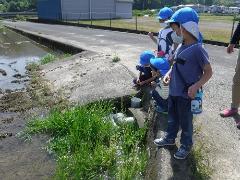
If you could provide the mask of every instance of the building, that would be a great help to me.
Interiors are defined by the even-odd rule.
[[[198,13],[203,13],[204,11],[205,6],[200,4],[186,4],[185,7],[189,7],[193,9]]]
[[[203,5],[199,4],[185,4],[187,5],[182,5],[170,7],[174,10],[172,11],[175,11],[182,8],[187,7],[189,7],[193,9],[198,13],[201,13],[209,11],[208,10],[208,6]]]
[[[240,7],[240,0],[235,0],[235,5],[238,7]]]
[[[231,13],[229,7],[224,6],[220,6],[221,10],[223,14],[230,14]]]
[[[209,7],[210,14],[211,13],[222,13],[222,9],[221,6],[213,5]]]
[[[240,8],[238,7],[229,7],[229,13],[232,14],[239,14],[240,10]]]
[[[38,15],[39,19],[60,20],[69,20],[90,19],[99,19],[122,18],[132,18],[132,10],[133,0],[37,0],[37,7]]]

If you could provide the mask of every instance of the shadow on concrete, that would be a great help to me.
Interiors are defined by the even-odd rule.
[[[238,113],[232,117],[234,118],[234,119],[236,123],[238,129],[240,129],[240,114]]]

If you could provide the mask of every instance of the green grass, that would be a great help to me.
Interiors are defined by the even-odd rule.
[[[115,54],[112,60],[112,62],[114,62],[115,63],[120,61],[121,60],[120,57],[119,57],[116,55]]]
[[[191,168],[193,173],[194,179],[200,180],[204,180],[211,179],[211,174],[212,176],[213,169],[210,167],[209,162],[206,155],[207,153],[203,143],[199,143],[195,145],[192,151],[190,159],[191,159]]]
[[[57,58],[55,55],[47,53],[49,54],[45,55],[42,59],[41,57],[40,63],[42,64],[45,64],[55,61]]]
[[[205,21],[216,22],[214,21],[223,22],[227,22],[232,23],[232,22],[234,18],[234,16],[228,15],[223,15],[225,16],[221,15],[216,15],[204,13],[202,14],[200,14],[200,21]]]
[[[71,54],[56,55],[49,53],[48,54],[44,56],[44,57],[40,59],[40,64],[43,64],[41,65],[46,64],[57,60],[66,58],[71,56]]]
[[[60,110],[52,110],[48,117],[44,119],[37,119],[28,123],[23,137],[28,137],[34,134],[42,133],[50,135],[49,145],[48,145],[47,150],[52,153],[56,154],[57,160],[57,168],[55,176],[55,179],[103,179],[104,175],[116,179],[133,179],[142,177],[146,166],[147,159],[147,155],[145,147],[146,133],[147,128],[139,129],[132,124],[123,124],[119,126],[114,126],[108,116],[112,112],[113,108],[112,103],[100,102],[93,104]]]
[[[232,23],[234,16],[224,16],[208,14],[201,14],[200,17],[200,23],[203,24],[208,25],[207,27],[200,25],[201,32],[203,33],[204,37],[204,39],[208,40],[212,40],[222,42],[227,42],[228,44],[230,37],[231,33],[231,29]],[[111,20],[111,23],[110,22],[110,20],[93,20],[92,23],[94,25],[110,27],[110,24],[111,24],[111,27],[128,29],[135,30],[140,30],[150,32],[158,32],[160,28],[160,26],[158,22],[154,16],[146,17],[141,16],[137,17],[137,28],[136,25],[136,17],[133,17],[133,19],[126,19],[128,20],[121,19],[117,19]],[[86,24],[90,25],[91,21],[86,20],[82,20],[78,22],[75,21],[75,23]],[[219,23],[224,23],[222,27],[219,27]],[[227,29],[224,25],[224,24],[228,25]],[[214,23],[218,23],[215,27]],[[138,12],[136,11],[136,13],[140,13]],[[211,23],[210,25],[208,24]]]

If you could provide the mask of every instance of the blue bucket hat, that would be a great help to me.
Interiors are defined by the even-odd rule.
[[[155,57],[157,58],[152,58],[150,61],[151,65],[155,68],[160,71],[163,76],[169,71],[170,67],[170,65],[167,59],[165,58],[159,58]]]
[[[153,52],[151,51],[144,51],[140,56],[140,58],[139,62],[141,65],[145,65],[150,64],[150,59],[155,57]]]
[[[162,20],[167,19],[171,18],[172,14],[173,16],[173,10],[171,8],[165,7],[161,9],[160,10],[158,14],[157,19],[164,19]]]
[[[199,21],[199,17],[196,11],[193,9],[189,7],[184,7],[175,12],[172,16],[170,20],[166,21],[166,23],[172,23],[176,22],[180,24],[182,26],[195,37],[199,40],[202,40],[202,34],[201,36],[199,30],[198,25]]]

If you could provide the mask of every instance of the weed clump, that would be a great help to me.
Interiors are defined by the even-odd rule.
[[[49,134],[51,137],[47,150],[52,153],[56,154],[57,158],[57,162],[56,179],[83,179],[102,178],[106,177],[120,179],[133,179],[142,177],[146,166],[147,158],[145,143],[147,128],[139,129],[132,124],[123,124],[119,126],[114,126],[109,116],[109,115],[114,110],[113,105],[109,102],[98,102],[93,104],[60,110],[56,109],[52,110],[47,118],[43,119],[37,119],[28,123],[24,136],[28,137],[33,134],[42,133]]]

